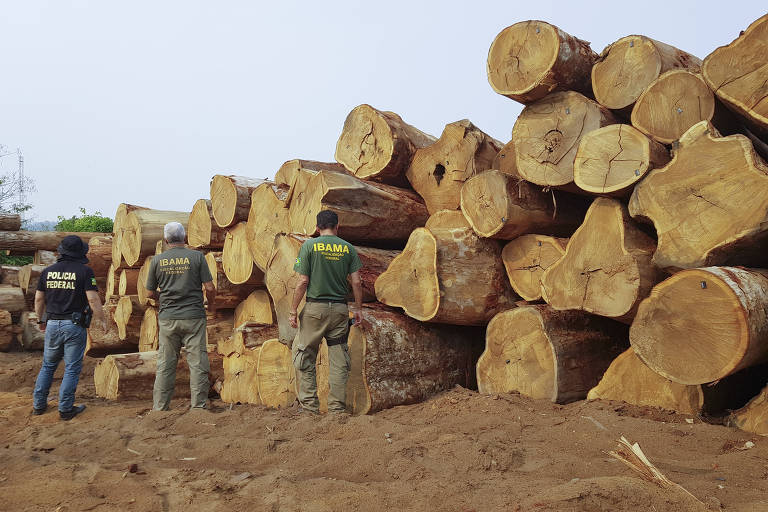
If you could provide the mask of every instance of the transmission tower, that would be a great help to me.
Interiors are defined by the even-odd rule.
[[[20,209],[26,205],[26,195],[24,175],[24,158],[20,148],[17,148],[18,163],[19,203]],[[22,218],[22,222],[24,219],[24,212],[21,210],[20,214]]]

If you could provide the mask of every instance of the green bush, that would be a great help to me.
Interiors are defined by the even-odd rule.
[[[58,217],[58,222],[55,227],[55,231],[74,232],[94,232],[111,233],[113,229],[113,220],[107,217],[103,217],[99,211],[89,214],[87,213],[85,208],[79,208],[81,215],[68,218],[61,216]]]
[[[33,263],[33,256],[13,256],[5,254],[8,251],[0,251],[0,265],[22,266]]]

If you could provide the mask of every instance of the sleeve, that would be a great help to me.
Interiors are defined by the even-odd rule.
[[[206,260],[204,256],[200,252],[201,256],[200,258],[201,262],[201,266],[200,273],[202,283],[205,283],[213,281],[213,277],[212,276]]]
[[[310,263],[311,251],[309,250],[310,246],[309,242],[305,242],[302,246],[293,268],[298,273],[309,277],[311,267]]]
[[[98,291],[97,283],[93,269],[90,267],[86,266],[85,277],[85,288],[84,286],[85,291]]]
[[[45,292],[46,290],[47,275],[48,271],[47,269],[48,268],[44,269],[39,278],[37,284],[36,290],[38,291]]]
[[[348,274],[351,274],[360,270],[363,266],[355,247],[350,245],[350,261]]]
[[[156,258],[153,256],[150,266],[148,274],[147,281],[145,285],[146,289],[150,291],[157,291],[157,281],[155,272],[156,270]]]

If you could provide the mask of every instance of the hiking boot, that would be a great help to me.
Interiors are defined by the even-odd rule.
[[[47,404],[46,406],[40,409],[36,408],[33,407],[32,414],[35,415],[40,415],[44,414],[47,410]]]
[[[86,405],[80,405],[78,406],[74,406],[71,410],[67,411],[59,411],[60,419],[66,421],[70,420],[86,409]]]
[[[299,405],[298,409],[298,413],[304,415],[318,415],[320,414],[318,410],[309,409]]]

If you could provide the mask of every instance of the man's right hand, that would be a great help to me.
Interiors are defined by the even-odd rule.
[[[297,328],[298,326],[297,317],[297,313],[292,311],[289,315],[289,322],[292,328]]]
[[[358,310],[353,312],[354,318],[354,326],[360,327],[363,323],[364,320],[362,312]]]

